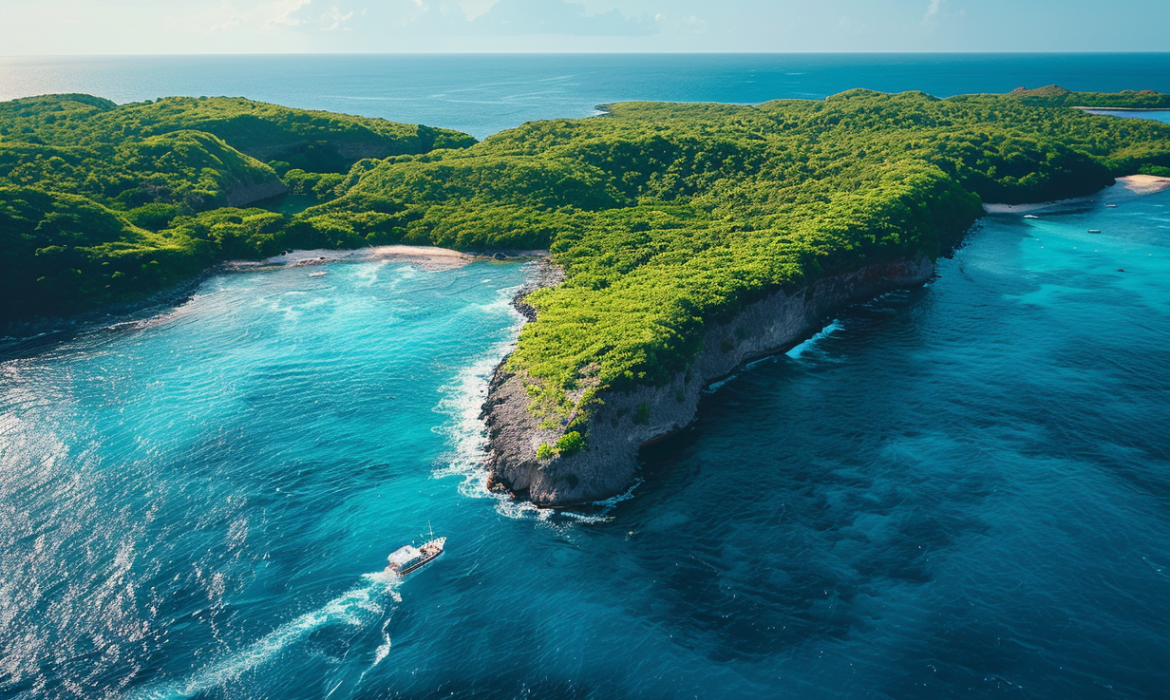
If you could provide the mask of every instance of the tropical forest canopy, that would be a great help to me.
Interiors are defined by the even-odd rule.
[[[900,257],[935,256],[955,243],[982,212],[981,201],[1015,203],[1087,195],[1127,173],[1170,174],[1170,125],[1092,116],[1072,106],[1164,106],[1167,98],[1155,93],[1086,94],[1046,88],[1003,95],[973,95],[940,100],[919,92],[889,95],[857,89],[819,101],[784,100],[758,105],[628,103],[609,106],[606,117],[529,123],[478,142],[447,130],[276,107],[242,100],[177,98],[123,106],[80,94],[0,103],[0,312],[8,319],[63,313],[151,294],[225,259],[266,257],[291,247],[352,247],[397,243],[437,245],[473,251],[549,249],[566,271],[566,283],[531,295],[540,318],[526,326],[509,367],[527,376],[536,411],[587,420],[589,404],[600,391],[671,381],[699,351],[704,329],[775,289],[795,290],[822,276]],[[254,201],[286,190],[305,205],[297,214],[279,203]]]

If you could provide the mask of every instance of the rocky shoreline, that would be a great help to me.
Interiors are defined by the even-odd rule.
[[[579,453],[538,461],[535,450],[543,443],[555,444],[564,428],[544,428],[528,409],[530,401],[521,376],[506,370],[504,361],[495,369],[482,413],[489,435],[489,488],[504,490],[542,506],[569,506],[601,500],[623,492],[635,481],[638,449],[683,429],[694,420],[704,387],[730,374],[744,362],[786,350],[819,330],[832,314],[853,303],[863,302],[892,290],[920,285],[933,276],[934,262],[924,257],[869,265],[854,272],[824,278],[795,293],[777,292],[744,308],[731,322],[708,328],[702,350],[688,369],[663,386],[645,386],[631,392],[612,392],[601,395],[602,403],[589,422],[587,447]],[[515,298],[512,304],[531,321],[536,312],[523,301],[532,290],[561,283],[564,273],[546,261]]]

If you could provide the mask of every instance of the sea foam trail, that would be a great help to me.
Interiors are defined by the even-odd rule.
[[[165,683],[145,688],[126,695],[127,700],[174,700],[191,697],[229,682],[271,659],[281,651],[321,628],[339,624],[359,626],[385,611],[380,600],[388,593],[396,603],[402,601],[396,590],[401,579],[392,573],[380,572],[362,576],[368,585],[350,590],[319,608],[284,624],[244,649],[182,680]],[[388,653],[388,642],[385,651],[379,648],[377,663]]]

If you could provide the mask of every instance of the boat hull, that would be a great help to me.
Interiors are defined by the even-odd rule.
[[[399,576],[405,576],[421,568],[434,559],[438,557],[441,553],[441,551],[419,560],[403,568],[399,572]]]

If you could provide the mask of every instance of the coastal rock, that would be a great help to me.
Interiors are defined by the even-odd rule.
[[[529,275],[524,285],[518,290],[513,299],[513,307],[530,321],[534,321],[536,317],[536,310],[525,301],[528,295],[537,290],[543,288],[556,286],[562,283],[565,278],[564,270],[560,267],[551,263],[547,258],[542,258],[538,261],[536,270]]]
[[[530,401],[521,377],[499,365],[491,382],[483,413],[490,440],[490,484],[545,506],[563,506],[600,500],[620,493],[630,486],[636,474],[638,448],[680,431],[694,419],[704,387],[730,374],[741,363],[787,349],[822,327],[828,317],[850,304],[864,301],[894,289],[922,284],[933,274],[934,264],[927,258],[872,264],[854,272],[825,278],[792,294],[777,292],[744,308],[731,322],[708,328],[701,351],[687,371],[679,373],[665,386],[645,386],[630,392],[605,393],[589,424],[587,446],[579,454],[538,461],[535,450],[543,443],[554,444],[564,431],[559,427],[544,429],[527,408]],[[536,313],[523,303],[524,290],[516,299],[516,307],[532,320]],[[532,281],[538,286],[559,281],[553,272]]]

